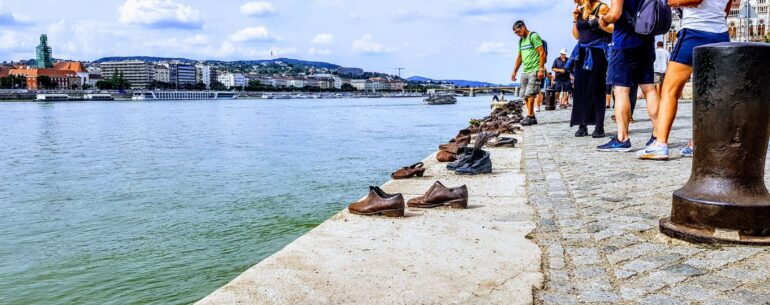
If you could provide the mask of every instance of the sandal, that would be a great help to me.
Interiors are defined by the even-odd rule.
[[[424,174],[425,170],[423,162],[419,162],[408,167],[404,167],[391,174],[392,179],[405,179],[410,178],[415,176],[422,177]]]

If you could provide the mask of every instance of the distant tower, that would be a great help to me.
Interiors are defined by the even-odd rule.
[[[38,68],[52,68],[53,66],[52,50],[50,46],[48,46],[47,39],[47,35],[43,34],[40,37],[40,43],[37,47],[36,54],[36,63]]]

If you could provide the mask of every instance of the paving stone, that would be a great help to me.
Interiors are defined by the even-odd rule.
[[[547,305],[569,305],[578,303],[577,296],[563,293],[546,293],[541,296],[542,304]]]
[[[668,290],[668,293],[686,299],[694,301],[704,301],[709,299],[717,295],[718,293],[717,291],[697,286],[689,285],[680,285]]]
[[[668,295],[657,294],[655,295],[648,296],[641,300],[639,304],[648,305],[684,305],[685,303],[673,297]]]
[[[620,298],[617,294],[600,289],[590,289],[586,290],[582,290],[578,295],[578,300],[582,303],[616,303],[620,302]]]

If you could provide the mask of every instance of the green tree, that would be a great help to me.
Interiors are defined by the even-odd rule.
[[[109,90],[113,89],[113,87],[112,82],[103,80],[99,80],[101,81],[97,81],[95,85],[100,90]]]
[[[47,89],[55,89],[59,86],[56,82],[55,83],[51,77],[44,75],[37,77],[38,87],[38,88]]]
[[[226,87],[221,82],[217,81],[212,81],[211,86],[210,84],[210,89],[214,91],[221,91],[226,90]]]
[[[357,89],[352,85],[348,83],[346,83],[342,84],[340,91],[348,92],[357,91]]]
[[[200,82],[199,82],[195,84],[193,88],[195,90],[202,91],[206,90],[206,85],[204,83]]]
[[[83,84],[82,87],[83,90],[88,90],[93,89],[91,88],[94,87],[89,84]]]
[[[248,85],[245,88],[246,91],[259,91],[263,89],[260,82],[257,80],[250,80]]]

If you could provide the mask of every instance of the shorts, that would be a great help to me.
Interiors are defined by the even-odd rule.
[[[606,95],[612,95],[613,93],[613,86],[611,85],[606,85]]]
[[[655,51],[653,43],[646,46],[616,50],[612,50],[609,65],[607,82],[615,86],[628,87],[628,88],[636,86],[636,84],[643,85],[654,84],[654,71]]]
[[[571,93],[572,90],[572,86],[571,82],[567,81],[556,81],[555,84],[555,91],[560,93],[563,92]]]
[[[523,91],[523,97],[529,97],[536,96],[540,91],[540,86],[542,81],[537,77],[537,71],[529,73],[523,73],[520,85]]]
[[[654,83],[657,84],[662,84],[664,79],[665,79],[665,73],[654,72]]]
[[[693,66],[693,57],[694,49],[697,47],[713,43],[730,42],[729,32],[719,33],[715,33],[690,29],[683,29],[678,33],[677,42],[671,54],[670,60],[672,61],[690,66]]]

